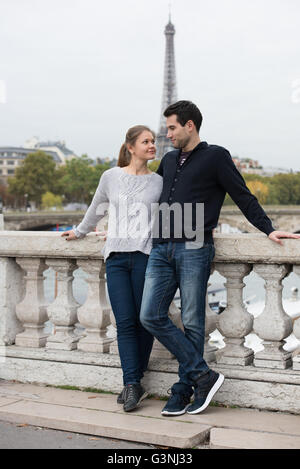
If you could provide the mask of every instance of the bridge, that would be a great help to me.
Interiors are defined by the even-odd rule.
[[[283,231],[288,231],[294,233],[300,233],[300,206],[265,206],[264,209],[271,220],[275,229],[279,229]],[[260,232],[252,225],[251,225],[239,209],[235,206],[226,206],[222,208],[219,220],[219,225],[227,224],[240,230],[245,233]]]
[[[104,242],[94,232],[75,242],[66,243],[59,233],[35,232],[0,231],[0,379],[28,383],[44,384],[52,386],[74,386],[78,388],[92,388],[104,391],[119,393],[123,385],[116,339],[115,322],[106,293],[105,263],[101,254]],[[294,413],[300,415],[300,358],[298,344],[289,349],[285,343],[292,334],[300,344],[300,300],[294,302],[292,315],[286,312],[283,305],[283,280],[291,274],[300,279],[300,240],[285,239],[283,247],[275,244],[263,234],[221,234],[215,233],[216,254],[212,268],[225,278],[227,304],[225,310],[219,315],[207,305],[206,319],[205,360],[210,363],[212,368],[226,376],[225,384],[214,400],[224,405]],[[155,341],[145,383],[149,393],[164,396],[177,378],[178,364],[161,344]],[[265,282],[264,310],[260,313],[251,314],[244,302],[244,278],[253,272]],[[78,286],[76,277],[78,268],[84,275],[85,295],[80,304],[73,295]],[[174,302],[169,312],[171,320],[178,326],[182,328],[180,311]],[[216,329],[222,334],[225,346],[209,340],[211,335]],[[264,346],[257,348],[245,341],[253,332]],[[50,285],[52,294],[48,297]]]
[[[11,231],[31,231],[46,230],[57,225],[65,225],[70,226],[77,225],[82,219],[85,213],[81,211],[74,211],[72,212],[37,212],[5,213],[4,216],[4,229]]]
[[[50,212],[10,213],[4,214],[4,226],[5,230],[20,231],[25,231],[46,230],[57,225],[69,225],[67,226],[77,225],[83,218],[85,212],[77,211],[75,212]],[[300,233],[300,206],[267,206],[263,208],[271,219],[275,228],[296,233]],[[226,206],[222,208],[219,223],[220,225],[227,224],[240,230],[247,233],[259,231],[250,224],[239,209],[235,206]]]

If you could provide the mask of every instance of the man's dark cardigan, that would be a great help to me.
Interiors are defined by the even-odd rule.
[[[178,165],[181,150],[175,150],[167,153],[163,158],[157,171],[163,178],[163,188],[159,204],[165,203],[170,206],[175,203],[179,203],[183,209],[183,203],[191,203],[193,208],[192,230],[196,230],[196,203],[204,203],[204,242],[208,243],[213,242],[212,235],[212,230],[217,226],[220,212],[225,196],[227,192],[248,220],[257,228],[268,235],[274,230],[272,223],[258,202],[256,197],[249,191],[243,178],[233,162],[230,154],[225,148],[215,145],[209,145],[205,142],[201,142],[195,147],[182,166]],[[164,238],[162,234],[162,227],[165,220],[160,212],[159,227],[159,236],[153,239],[154,244],[168,241],[183,242],[195,239],[186,237],[183,228],[180,236],[174,232],[174,223],[172,211],[170,211],[170,235]]]

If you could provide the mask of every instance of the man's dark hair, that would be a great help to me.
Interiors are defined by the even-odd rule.
[[[198,132],[199,132],[202,122],[202,115],[200,111],[196,105],[190,101],[181,100],[167,107],[167,108],[164,112],[164,117],[169,117],[172,115],[177,115],[177,120],[183,127],[189,120],[193,121]]]

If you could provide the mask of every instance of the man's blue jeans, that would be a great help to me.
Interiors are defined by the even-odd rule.
[[[141,325],[139,317],[144,285],[145,273],[149,256],[141,252],[138,251],[134,252],[118,252],[109,257],[106,262],[107,282],[109,296],[113,312],[116,320],[118,345],[123,375],[123,379],[124,385],[129,384],[135,384],[139,383],[147,367],[154,339],[152,335]]]
[[[179,382],[174,385],[173,389],[191,393],[194,380],[209,369],[203,357],[205,336],[205,314],[207,283],[210,275],[211,264],[215,251],[213,244],[204,244],[203,248],[187,249],[184,242],[155,244],[149,258],[146,274],[140,319],[143,326],[161,342],[177,359],[179,363]],[[181,317],[184,328],[184,332],[175,326],[168,316],[169,307],[179,286],[181,297]]]

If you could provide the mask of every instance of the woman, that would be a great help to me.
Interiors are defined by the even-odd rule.
[[[145,273],[149,255],[152,247],[151,230],[151,204],[158,203],[162,189],[162,177],[150,171],[147,166],[148,161],[154,159],[156,152],[154,134],[148,127],[139,125],[129,129],[126,135],[126,139],[120,150],[118,166],[104,172],[91,204],[80,224],[72,230],[64,232],[61,236],[66,236],[66,241],[84,237],[88,232],[93,231],[100,219],[105,215],[108,203],[109,216],[107,237],[103,253],[106,266],[108,291],[113,312],[116,320],[118,345],[123,375],[124,388],[118,398],[118,403],[123,403],[124,411],[130,411],[136,408],[147,395],[140,382],[147,367],[153,343],[153,336],[141,326],[139,316],[144,284]]]

